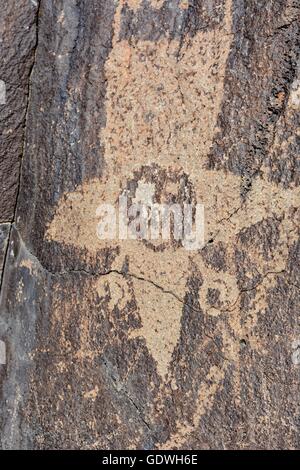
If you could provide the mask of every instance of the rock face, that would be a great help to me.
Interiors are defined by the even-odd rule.
[[[0,6],[1,10],[0,25],[0,105],[1,118],[0,123],[0,223],[13,221],[19,182],[20,163],[23,150],[25,119],[28,102],[29,84],[29,79],[33,65],[36,40],[36,2],[25,0],[0,0]]]
[[[8,48],[0,77],[7,85],[8,101],[1,106],[1,185],[0,265],[3,269],[1,293],[0,339],[5,346],[6,364],[0,365],[1,396],[1,444],[4,449],[266,449],[299,448],[299,391],[300,339],[299,310],[299,180],[300,93],[299,28],[300,1],[296,0],[119,0],[68,0],[10,1],[1,20],[2,46]],[[205,217],[203,245],[190,251],[182,240],[98,239],[99,204],[116,206],[120,196],[126,194],[130,202],[145,204],[203,204]]]

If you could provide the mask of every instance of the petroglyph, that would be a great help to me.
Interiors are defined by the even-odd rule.
[[[168,372],[168,367],[171,360],[173,351],[177,343],[180,331],[181,314],[177,314],[182,310],[182,305],[177,299],[170,295],[164,295],[154,286],[148,283],[142,281],[134,280],[134,290],[135,296],[142,320],[142,328],[132,331],[130,337],[137,337],[141,336],[146,339],[147,347],[157,363],[157,369],[161,377],[166,377]]]
[[[276,273],[285,269],[288,255],[288,248],[297,237],[296,208],[299,204],[299,190],[293,186],[286,188],[271,181],[264,170],[251,181],[252,185],[244,200],[241,196],[242,179],[234,174],[207,169],[207,158],[215,135],[218,131],[217,122],[224,91],[224,76],[232,39],[232,2],[227,0],[224,5],[224,18],[222,23],[210,31],[201,31],[193,36],[186,36],[182,41],[165,37],[156,41],[128,40],[120,39],[122,9],[126,4],[136,15],[141,5],[140,1],[119,1],[115,16],[113,46],[105,67],[107,83],[106,98],[106,124],[98,137],[105,149],[103,175],[99,178],[86,181],[74,191],[64,195],[59,202],[54,217],[47,230],[46,239],[75,247],[93,257],[106,248],[120,248],[108,275],[93,278],[93,288],[99,299],[100,306],[108,312],[111,326],[116,329],[119,316],[127,320],[129,304],[134,306],[140,324],[128,327],[128,341],[140,340],[147,347],[157,366],[157,371],[164,384],[171,382],[176,389],[176,381],[169,370],[173,354],[181,334],[182,313],[188,292],[188,281],[197,269],[201,276],[201,285],[199,291],[199,315],[219,321],[217,328],[222,339],[221,352],[230,361],[239,363],[240,345],[235,339],[246,337],[252,349],[264,355],[266,346],[254,333],[260,315],[264,315],[267,305],[267,291],[274,285]],[[191,254],[180,245],[172,242],[161,245],[134,240],[98,240],[96,233],[97,219],[96,210],[101,203],[116,205],[119,197],[126,191],[133,201],[148,203],[153,201],[162,203],[192,201],[205,206],[205,249]],[[279,233],[277,242],[267,258],[259,245],[249,245],[248,250],[249,256],[255,263],[257,280],[248,287],[241,285],[237,271],[236,250],[243,241],[243,233],[272,216],[279,221]],[[227,363],[221,368],[213,366],[200,385],[192,424],[178,419],[177,430],[162,447],[168,449],[182,446],[188,434],[198,427],[202,417],[212,409],[216,392],[221,389],[227,369]],[[80,344],[76,358],[80,360],[94,357],[103,351],[103,344],[96,350],[90,339],[91,317],[80,318]],[[256,290],[256,295],[249,301],[250,311],[243,319],[239,300],[242,292],[246,288]],[[250,264],[244,278],[252,280],[253,275]],[[236,388],[240,387],[238,372],[233,378]],[[152,1],[151,6],[160,9],[163,2]],[[61,332],[61,342],[68,349],[68,341]],[[71,321],[69,310],[64,317],[63,322]],[[293,107],[298,99],[293,94],[290,99]],[[94,399],[95,393],[86,392],[86,398]],[[180,2],[182,10],[188,7],[188,2]],[[122,276],[125,262],[127,269]],[[221,247],[224,252],[220,261]],[[219,254],[211,253],[214,248]]]
[[[33,272],[34,274],[35,267],[33,262],[29,259],[23,259],[20,264],[21,269],[22,268],[26,268],[32,276]]]
[[[226,61],[230,48],[232,37],[225,34],[231,31],[231,1],[227,1],[224,23],[213,31],[200,32],[193,38],[188,38],[181,44],[179,40],[162,39],[157,42],[135,40],[127,41],[118,39],[118,29],[121,19],[121,3],[116,13],[113,47],[105,67],[108,84],[106,96],[106,104],[107,122],[100,139],[105,144],[105,156],[108,164],[104,178],[116,173],[123,182],[136,169],[154,162],[164,168],[181,169],[192,176],[198,175],[213,139],[220,106],[222,101]]]
[[[137,11],[139,7],[140,9],[141,4],[141,0],[121,0],[119,3],[120,8],[127,4],[131,10],[132,9],[133,11]]]
[[[262,254],[251,246],[253,258],[257,261],[262,276],[271,271],[279,271],[284,269],[289,245],[297,238],[296,214],[292,209],[298,205],[299,190],[284,191],[275,186],[257,179],[249,198],[242,208],[243,217],[237,214],[219,224],[216,220],[210,221],[213,228],[205,238],[209,238],[215,229],[215,242],[223,242],[226,247],[226,266],[231,266],[228,271],[220,272],[205,263],[200,252],[192,257],[203,277],[203,285],[200,290],[200,305],[205,313],[216,316],[222,311],[230,310],[238,297],[239,293],[233,259],[237,236],[244,229],[263,220],[271,213],[280,216],[284,215],[281,225],[278,246],[269,260],[264,260]],[[157,283],[164,289],[174,292],[183,302],[186,289],[187,276],[190,272],[190,256],[184,248],[170,247],[166,250],[158,253],[138,241],[126,240],[122,242],[122,250],[113,265],[113,269],[121,271],[126,256],[129,260],[129,269],[131,273]],[[101,241],[97,239],[95,229],[96,224],[95,211],[99,201],[99,183],[95,182],[87,186],[88,191],[80,189],[80,193],[70,195],[71,206],[66,203],[59,209],[61,213],[55,220],[55,228],[51,224],[49,233],[54,232],[54,239],[88,249],[94,253],[106,246],[119,246],[119,241]],[[144,300],[138,288],[136,292],[139,312],[145,327],[143,331],[149,348],[158,362],[158,369],[166,371],[166,362],[170,360],[171,352],[179,337],[182,305],[176,299],[172,299],[172,310],[169,320],[164,317],[164,322],[172,321],[173,328],[158,328],[156,335],[162,335],[162,339],[154,341],[153,330],[149,329],[149,304],[154,318],[161,317],[163,310],[159,302],[164,303],[165,294],[152,286],[147,289],[143,285]],[[207,302],[208,289],[218,289],[219,295],[217,306]],[[116,296],[120,289],[112,283],[111,290]],[[207,212],[213,216],[214,206],[208,206]],[[238,188],[233,199],[239,200]],[[80,201],[79,206],[74,205],[74,201]],[[216,178],[220,177],[220,172],[216,172]],[[70,231],[66,224],[66,220],[70,225]],[[141,191],[137,197],[141,199]],[[231,210],[236,210],[236,204]],[[111,307],[116,300],[112,300]],[[229,180],[224,178],[224,182]],[[232,190],[232,185],[228,190]]]
[[[84,393],[84,395],[83,395],[85,399],[90,399],[94,401],[98,395],[99,391],[99,389],[100,388],[96,387],[95,388]]]

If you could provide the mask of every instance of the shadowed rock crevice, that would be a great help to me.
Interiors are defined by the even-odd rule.
[[[11,225],[16,219],[16,212],[21,181],[21,174],[22,160],[25,148],[25,136],[30,94],[31,78],[33,70],[38,40],[38,22],[40,2],[31,5],[27,2],[18,3],[19,14],[14,16],[15,6],[12,1],[8,8],[2,8],[3,13],[1,24],[1,46],[0,55],[3,55],[3,62],[0,71],[1,79],[4,79],[5,87],[5,104],[1,106],[3,110],[3,119],[0,125],[1,136],[0,140],[2,156],[0,170],[0,177],[2,181],[0,203],[1,237],[0,290],[1,296],[2,278],[6,261],[11,231]],[[4,51],[5,46],[11,52],[4,57]]]
[[[1,1],[1,10],[0,33],[1,37],[0,48],[1,63],[0,68],[0,79],[5,83],[5,103],[0,105],[1,114],[0,131],[0,161],[1,196],[0,201],[0,223],[14,220],[15,209],[20,177],[20,168],[23,149],[24,137],[29,96],[29,84],[34,61],[36,42],[36,30],[38,7],[26,0],[8,2]]]

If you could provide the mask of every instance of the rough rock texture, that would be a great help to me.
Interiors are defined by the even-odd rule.
[[[34,51],[36,43],[36,16],[37,2],[26,0],[0,0],[1,15],[0,20],[0,79],[3,83],[6,91],[4,104],[0,103],[0,222],[12,222],[14,214],[19,183],[20,162],[23,148],[25,119],[28,101],[29,85],[29,79],[34,60]]]
[[[46,449],[68,448],[109,449],[256,449],[299,448],[299,377],[300,355],[299,296],[300,245],[299,240],[299,159],[300,117],[299,0],[84,0],[24,2],[23,14],[30,33],[20,51],[27,54],[21,76],[12,68],[11,74],[23,93],[14,106],[23,106],[29,91],[26,85],[34,51],[35,61],[31,76],[22,171],[17,206],[14,212],[16,189],[3,201],[7,221],[13,221],[9,236],[1,293],[0,338],[6,345],[7,365],[0,365],[1,395],[1,442],[3,448]],[[125,190],[131,202],[202,203],[205,209],[205,243],[203,248],[189,252],[181,241],[98,240],[96,207],[102,202],[114,204]],[[14,127],[10,144],[1,148],[3,162],[19,159],[22,125]],[[4,116],[9,108],[1,107]]]

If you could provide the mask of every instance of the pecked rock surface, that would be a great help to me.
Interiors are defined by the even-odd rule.
[[[1,396],[1,444],[4,449],[299,449],[299,391],[300,341],[299,308],[299,169],[300,95],[299,24],[300,2],[296,0],[118,0],[71,0],[24,2],[22,17],[28,26],[26,62],[20,68],[30,82],[30,95],[22,114],[27,113],[20,185],[2,202],[12,225],[0,231],[1,264],[5,264],[1,293],[0,339],[6,346],[6,364],[0,365]],[[127,194],[130,202],[149,204],[203,204],[205,216],[204,246],[189,251],[181,240],[100,240],[97,236],[97,207],[102,203],[116,205],[121,194]],[[24,124],[13,128],[11,140],[16,147],[2,147],[4,162],[19,158]],[[13,95],[17,108],[29,97],[23,78],[12,68],[11,74],[23,98]],[[15,48],[13,33],[8,51]],[[4,121],[8,108],[1,106]]]

